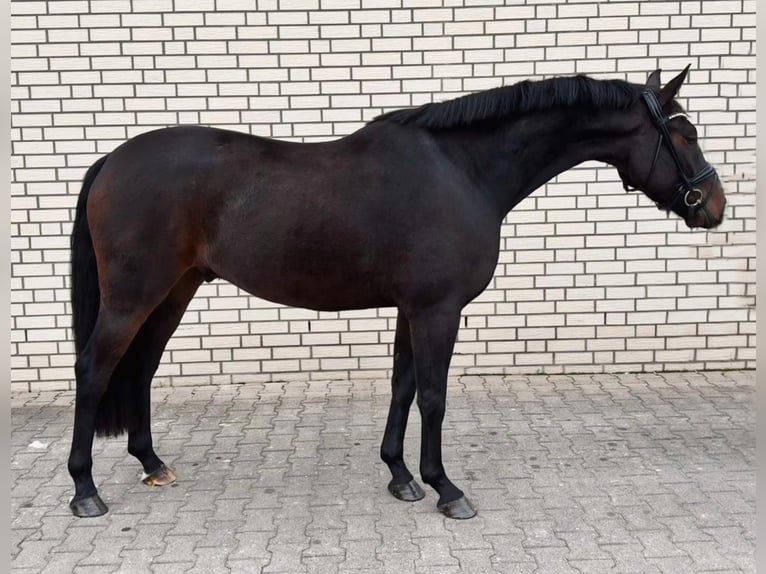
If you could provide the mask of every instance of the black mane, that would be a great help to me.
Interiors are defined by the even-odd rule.
[[[619,80],[596,80],[586,76],[559,77],[536,81],[526,80],[513,85],[500,87],[470,94],[440,103],[430,103],[417,107],[391,111],[376,117],[372,122],[385,120],[404,125],[412,125],[428,129],[436,130],[469,125],[474,123],[537,111],[543,111],[558,107],[570,107],[574,106],[623,109],[635,102],[645,87]]]

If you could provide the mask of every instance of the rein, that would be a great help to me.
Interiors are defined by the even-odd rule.
[[[682,202],[687,209],[687,222],[698,211],[702,211],[708,225],[712,220],[706,205],[706,199],[697,185],[716,175],[715,169],[708,163],[692,177],[688,178],[684,172],[679,155],[671,138],[667,125],[670,120],[685,114],[679,113],[668,116],[663,115],[661,106],[654,92],[649,89],[641,93],[659,133],[657,146],[647,179],[650,179],[655,167],[664,140],[680,175],[681,181],[670,201],[665,203],[656,202],[659,209],[670,211]],[[624,190],[631,191],[639,189],[628,184],[622,176]]]

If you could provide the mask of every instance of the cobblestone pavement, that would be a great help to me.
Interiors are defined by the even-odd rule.
[[[480,515],[469,521],[450,521],[436,512],[434,491],[417,503],[400,502],[387,494],[388,470],[377,457],[389,400],[388,381],[301,382],[154,389],[153,429],[158,453],[180,476],[175,485],[152,489],[140,483],[140,465],[126,453],[126,439],[97,439],[94,451],[94,477],[111,512],[95,519],[74,519],[66,505],[74,490],[65,466],[71,435],[73,392],[43,392],[12,395],[12,564],[14,572],[79,573],[134,572],[395,573],[664,573],[755,573],[755,372],[710,372],[624,375],[465,377],[451,379],[443,447],[446,470],[477,506]],[[412,470],[418,469],[419,417],[412,413],[405,455]]]

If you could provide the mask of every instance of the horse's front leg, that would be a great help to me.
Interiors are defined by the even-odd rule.
[[[438,509],[447,517],[461,519],[471,518],[477,513],[462,491],[449,480],[443,467],[441,450],[442,424],[444,418],[448,370],[459,326],[460,307],[451,305],[443,305],[429,310],[410,313],[409,318],[416,378],[417,401],[422,420],[421,455],[420,470],[423,481],[439,493]]]
[[[398,315],[394,347],[394,360],[392,382],[392,395],[387,422],[380,453],[382,459],[388,466],[392,475],[388,488],[392,495],[401,500],[412,502],[423,498],[425,493],[409,471],[403,459],[403,445],[410,408],[415,396],[416,388],[414,366],[409,323],[401,310]]]

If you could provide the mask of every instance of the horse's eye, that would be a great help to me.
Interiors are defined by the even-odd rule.
[[[695,136],[684,136],[684,138],[689,145],[695,145],[697,142],[697,137]]]

